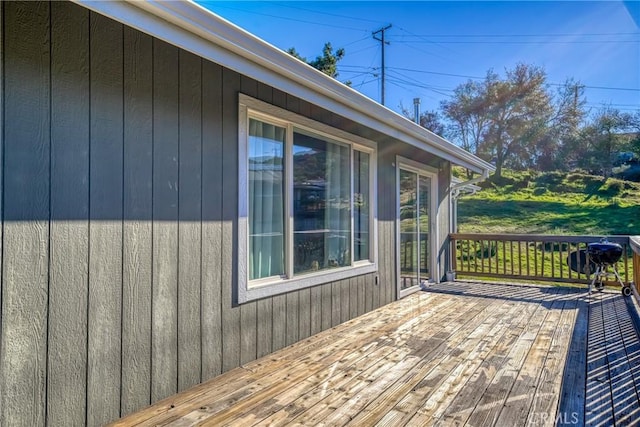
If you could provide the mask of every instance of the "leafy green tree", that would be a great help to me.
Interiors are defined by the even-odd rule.
[[[576,144],[579,140],[580,128],[584,121],[586,114],[585,106],[586,102],[584,95],[584,86],[572,79],[568,79],[563,85],[559,87],[553,97],[553,113],[549,120],[547,132],[537,143],[532,154],[532,167],[542,171],[561,170],[567,170],[577,163],[579,150],[576,149]]]
[[[612,176],[613,163],[615,159],[615,155],[619,152],[629,148],[632,137],[631,130],[633,126],[633,116],[610,107],[603,107],[582,130],[580,137],[582,145],[584,143],[584,153],[581,162],[581,166],[601,174],[605,178]]]
[[[441,103],[441,109],[447,121],[447,136],[465,149],[495,164],[497,177],[501,176],[503,168],[553,170],[570,160],[562,158],[569,155],[585,115],[584,88],[578,83],[568,79],[556,92],[551,92],[546,81],[546,73],[542,68],[526,64],[518,64],[514,69],[506,70],[504,78],[490,70],[482,81],[468,81],[455,89],[452,98]],[[566,145],[566,150],[560,149]]]
[[[462,148],[474,154],[479,155],[479,147],[488,129],[490,118],[489,112],[486,107],[485,96],[486,98],[485,84],[470,80],[454,89],[454,95],[451,101],[443,101],[441,104],[441,109],[444,116],[449,122],[447,129],[447,135],[458,142]]]
[[[485,153],[495,159],[496,167],[496,175],[500,177],[503,166],[509,166],[516,169],[522,169],[530,166],[531,160],[535,159],[530,149],[546,134],[547,126],[553,112],[550,97],[545,87],[546,73],[540,68],[519,63],[514,70],[507,70],[505,80],[496,79],[490,81],[487,90],[487,99],[491,120],[488,131],[481,147]]]
[[[497,178],[501,176],[503,167],[522,168],[528,167],[535,158],[535,149],[537,142],[545,136],[549,121],[553,115],[552,99],[546,89],[546,75],[543,69],[528,64],[518,64],[513,70],[507,70],[504,79],[490,69],[482,83],[469,81],[455,89],[454,95],[450,101],[443,102],[441,106],[444,114],[451,124],[451,134],[462,147],[483,158],[495,162]]]
[[[446,130],[445,124],[443,123],[441,114],[436,110],[428,110],[421,113],[419,119],[419,125],[427,129],[437,135],[444,137]],[[401,105],[402,114],[407,118],[413,121],[415,120],[415,113],[407,109]]]
[[[630,116],[630,127],[633,134],[631,137],[630,146],[630,150],[635,153],[635,155],[640,159],[640,111],[636,111],[635,114]]]
[[[330,42],[326,42],[323,48],[321,56],[317,56],[314,60],[308,60],[299,54],[294,47],[289,48],[286,52],[298,59],[317,69],[329,76],[337,79],[338,76],[337,67],[338,62],[343,59],[345,52],[344,48],[339,48],[334,53],[333,48]],[[350,82],[346,82],[347,85],[350,85]]]

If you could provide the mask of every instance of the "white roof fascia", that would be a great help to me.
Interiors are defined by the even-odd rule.
[[[199,5],[189,0],[175,1],[111,1],[71,0],[89,9],[198,55],[220,65],[262,82],[284,92],[300,98],[382,133],[478,173],[489,173],[495,171],[495,167],[378,103],[231,23]]]

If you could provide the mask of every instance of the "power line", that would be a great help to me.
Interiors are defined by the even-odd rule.
[[[374,45],[372,45],[353,51],[349,51],[348,53],[353,55],[359,53],[376,48],[378,46]]]
[[[269,14],[243,9],[220,5],[216,3],[215,8],[209,7],[208,8],[215,11],[219,8],[238,11],[251,14],[262,16],[290,21],[316,25],[321,26],[346,30],[362,32],[368,32],[368,29],[362,29],[344,26],[322,23],[283,16]],[[205,6],[206,4],[204,1],[203,3]]]
[[[616,104],[600,103],[601,104],[592,103],[588,103],[584,105],[587,107],[594,108],[611,107],[613,107],[617,110],[624,111],[640,111],[640,105],[634,108],[635,107],[616,107]]]
[[[279,6],[284,7],[295,9],[328,16],[336,17],[353,20],[361,22],[365,22],[374,23],[378,25],[384,24],[382,21],[373,20],[362,18],[357,18],[352,16],[342,15],[334,13],[314,10],[310,9],[303,8],[298,6],[294,6],[288,3],[272,2],[268,2],[268,3]]]
[[[394,81],[398,83],[403,83],[410,86],[412,89],[416,87],[423,89],[429,90],[443,96],[449,97],[453,96],[442,91],[454,92],[450,89],[426,84],[410,77],[397,72],[393,73],[396,74],[401,78],[395,77]]]
[[[454,38],[458,37],[463,38],[476,38],[489,37],[502,38],[525,37],[562,37],[585,36],[610,36],[633,35],[640,35],[640,32],[627,32],[605,33],[558,33],[536,34],[424,34],[420,35],[411,33],[407,31],[405,31],[413,37],[424,38],[438,37],[449,38]]]
[[[357,86],[357,88],[361,88],[363,86],[370,83],[378,81],[378,80],[377,76],[376,78],[365,81],[363,80],[360,84],[356,85],[353,86],[354,90]]]
[[[424,70],[411,69],[407,68],[397,67],[387,67],[388,70],[396,70],[412,72],[417,73],[438,75],[456,77],[467,78],[475,80],[484,80],[484,77],[475,76],[459,74],[447,73]],[[611,87],[603,86],[581,85],[583,87],[589,89],[605,90],[628,91],[640,92],[640,88],[631,88]],[[559,83],[547,83],[548,85],[555,86],[565,86],[565,84]]]
[[[389,83],[407,90],[413,90],[416,88],[425,89],[449,98],[453,94],[445,92],[454,92],[454,89],[430,85],[429,85],[409,76],[403,74],[395,71],[399,69],[402,70],[402,68],[396,67],[388,67],[388,71],[393,75],[385,80]],[[636,111],[640,108],[640,104],[593,104],[591,103],[586,106],[595,107],[600,107],[603,105],[609,105],[625,111]],[[341,72],[352,73],[358,73],[353,77],[358,77],[361,75],[366,75],[370,74],[375,76],[374,72],[377,68],[370,68],[371,71],[354,71],[344,70]],[[606,89],[640,90],[640,89],[610,88]],[[599,88],[594,86],[582,86],[586,88]],[[404,69],[410,71],[416,71],[418,70]],[[552,84],[553,85],[565,86],[558,84]],[[438,74],[447,74],[445,73],[435,73]],[[367,67],[359,67],[363,68]],[[463,76],[467,77],[471,76]]]
[[[353,45],[360,42],[367,40],[369,40],[369,35],[366,36],[353,42],[348,43],[344,45],[342,45],[342,48]]]
[[[399,70],[420,73],[457,77],[467,78],[477,80],[484,80],[484,77],[457,74],[436,72],[432,71],[412,69],[397,67],[387,67],[391,69]],[[611,87],[601,86],[581,85],[582,87],[592,89],[610,90],[625,91],[635,91],[640,92],[640,88],[629,88]],[[565,86],[565,84],[557,83],[546,83],[553,86]]]
[[[442,45],[438,42],[436,42],[430,41],[425,37],[418,35],[415,34],[403,28],[400,28],[400,30],[406,33],[410,36],[419,38],[427,42],[428,40],[430,44],[438,46],[450,53],[453,53],[457,55],[460,55],[460,53],[454,50],[453,50],[449,47]],[[436,57],[437,57],[446,61],[448,61],[448,59],[432,53],[427,52],[423,52]],[[404,37],[401,35],[396,35],[399,37]]]
[[[640,92],[640,88],[623,88],[613,87],[593,86],[584,86],[582,87],[593,89],[607,90],[628,91],[635,91]],[[551,83],[549,84],[562,86],[563,85]]]
[[[483,77],[473,76],[467,75],[448,73],[439,72],[423,70],[412,69],[399,67],[389,67],[390,69],[394,69],[404,71],[414,72],[419,73],[439,75],[455,77],[459,77],[466,78],[483,80],[485,78]]]
[[[352,78],[351,79],[357,78],[361,76],[370,76],[374,75],[373,73],[369,72],[364,72],[346,71],[339,71],[339,74],[342,75],[345,73],[355,73],[348,78]]]
[[[523,45],[546,44],[610,44],[614,43],[618,44],[623,43],[640,43],[640,40],[623,40],[589,41],[560,41],[556,40],[538,41],[463,41],[440,41],[436,42],[427,40],[407,41],[393,38],[390,41],[403,44],[414,43],[445,44],[487,44],[502,45],[500,44],[508,45]]]

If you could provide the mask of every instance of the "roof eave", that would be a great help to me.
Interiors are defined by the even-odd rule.
[[[91,10],[106,16],[255,79],[365,125],[478,173],[488,174],[494,171],[495,167],[347,86],[328,76],[197,4],[191,1],[109,1],[71,0]]]

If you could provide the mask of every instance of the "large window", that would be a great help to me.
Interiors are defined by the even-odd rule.
[[[240,124],[240,251],[240,302],[269,295],[368,272],[375,271],[375,210],[373,206],[375,183],[374,145],[368,141],[265,104],[241,95]]]

